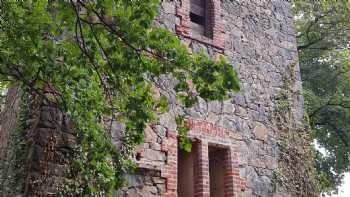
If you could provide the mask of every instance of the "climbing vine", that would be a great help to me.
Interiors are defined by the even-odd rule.
[[[27,157],[27,150],[26,131],[28,127],[27,121],[29,109],[28,94],[24,91],[20,91],[19,89],[15,89],[13,94],[9,96],[11,101],[9,106],[6,106],[8,110],[18,110],[11,108],[16,100],[16,94],[20,95],[19,104],[19,115],[18,120],[7,120],[16,122],[15,126],[17,128],[3,128],[6,129],[15,129],[9,132],[10,134],[6,151],[6,155],[2,158],[1,163],[1,170],[3,171],[0,178],[2,179],[0,186],[2,194],[11,195],[16,196],[24,194],[24,188],[26,165],[25,165]],[[9,113],[15,114],[17,112],[13,111]]]
[[[215,61],[203,54],[189,53],[187,47],[172,33],[153,24],[158,12],[160,0],[101,0],[94,1],[72,0],[62,1],[35,0],[21,1],[9,0],[0,2],[0,80],[17,84],[39,95],[58,106],[75,124],[77,131],[77,145],[66,185],[62,192],[63,196],[111,196],[113,191],[123,186],[123,175],[133,167],[130,157],[134,147],[143,142],[143,131],[146,125],[157,122],[156,113],[167,109],[168,102],[167,98],[156,99],[152,93],[152,88],[159,88],[159,79],[165,75],[172,76],[177,82],[176,90],[178,101],[189,107],[196,103],[196,95],[208,100],[221,100],[226,98],[226,92],[239,91],[239,85],[236,73],[231,65],[222,58]],[[120,133],[117,146],[111,139],[113,122],[124,125],[124,130]],[[188,85],[188,81],[192,81],[197,94],[193,94]],[[184,137],[185,129],[180,134]]]
[[[275,98],[276,102],[273,113],[273,122],[277,129],[279,138],[278,142],[280,153],[279,167],[275,171],[275,176],[276,186],[281,186],[292,193],[295,197],[308,197],[317,196],[317,184],[315,174],[315,166],[313,158],[315,157],[313,150],[311,133],[307,119],[307,115],[305,115],[305,121],[301,122],[297,120],[293,111],[293,93],[291,89],[295,82],[294,69],[295,63],[290,68],[291,77],[284,76],[283,85]]]

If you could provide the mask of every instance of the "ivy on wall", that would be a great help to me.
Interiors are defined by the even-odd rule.
[[[309,123],[307,120],[307,114],[305,114],[305,120],[298,121],[293,113],[293,93],[291,88],[295,82],[295,62],[289,67],[291,76],[283,76],[283,85],[275,98],[276,102],[273,112],[273,122],[278,132],[278,142],[280,154],[278,168],[274,171],[276,187],[281,186],[285,189],[293,194],[293,196],[302,197],[314,197],[318,196],[318,191],[315,170],[315,165],[314,160],[315,156],[312,145],[312,134],[309,128]]]

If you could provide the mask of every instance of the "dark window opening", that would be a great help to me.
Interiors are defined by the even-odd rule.
[[[225,179],[225,171],[226,167],[225,163],[225,159],[227,152],[227,150],[222,148],[213,147],[209,147],[209,167],[210,187],[210,197],[222,197],[226,195],[224,195],[225,187],[224,181]]]
[[[189,153],[179,148],[178,151],[178,197],[185,197],[194,196],[194,167],[193,169],[194,163],[194,157],[193,152]]]
[[[193,13],[190,13],[190,18],[193,23],[196,23],[203,26],[205,25],[205,17],[200,16]]]
[[[191,0],[190,3],[190,12],[191,28],[193,33],[201,35],[205,35],[207,25],[206,18],[207,20],[206,7],[206,0]]]

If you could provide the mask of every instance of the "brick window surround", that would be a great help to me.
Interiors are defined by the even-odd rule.
[[[220,4],[220,0],[205,0],[206,8],[206,17],[205,15],[206,21],[206,32],[210,32],[210,36],[201,35],[191,31],[191,27],[190,10],[191,12],[190,3],[191,0],[182,0],[181,6],[177,8],[177,15],[180,19],[180,24],[176,26],[176,30],[177,34],[186,38],[189,38],[205,44],[210,45],[216,48],[220,49],[224,49],[224,39],[225,35],[223,21],[220,16],[221,10]]]
[[[222,139],[229,139],[234,140],[240,138],[230,131],[226,129],[208,122],[188,119],[187,124],[191,129],[189,135],[190,139],[195,139],[195,143],[193,150],[195,157],[194,163],[195,167],[194,172],[194,177],[195,181],[194,186],[194,197],[209,197],[210,195],[209,154],[209,147],[220,147],[226,150],[224,161],[225,168],[224,175],[224,183],[225,187],[224,194],[225,197],[233,197],[243,195],[247,187],[247,183],[245,179],[241,178],[239,173],[238,160],[239,147],[235,144],[221,144]],[[166,192],[161,195],[163,197],[177,197],[178,177],[177,179],[178,169],[178,136],[176,132],[167,130],[167,138],[166,142],[162,144],[162,150],[166,152],[168,157],[166,165],[161,168],[161,176],[166,179]]]

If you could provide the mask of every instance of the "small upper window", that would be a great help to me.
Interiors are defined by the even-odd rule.
[[[208,30],[210,27],[208,19],[209,19],[208,14],[210,14],[208,9],[206,9],[208,5],[206,0],[190,0],[190,13],[191,29],[193,33],[210,37],[210,34],[207,33],[209,32]]]
[[[177,9],[177,15],[180,19],[179,24],[176,25],[176,33],[180,35],[212,46],[220,49],[224,49],[225,39],[225,30],[223,21],[221,15],[220,0],[181,0],[181,5]]]

